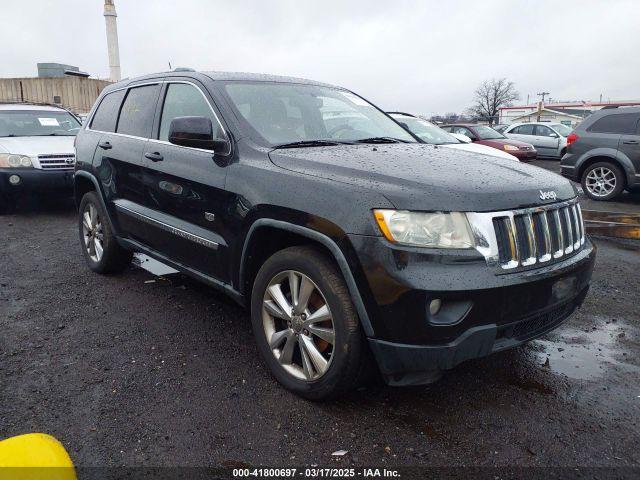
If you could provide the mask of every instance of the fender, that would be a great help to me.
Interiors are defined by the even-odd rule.
[[[585,153],[576,163],[576,169],[579,173],[578,177],[581,177],[583,172],[585,162],[594,157],[607,157],[618,162],[623,169],[627,177],[627,184],[629,185],[635,183],[634,174],[635,176],[635,169],[630,159],[623,153],[620,150],[611,148],[596,148]]]
[[[369,337],[374,337],[374,331],[355,280],[343,253],[335,242],[329,237],[324,234],[306,227],[278,220],[262,218],[255,221],[251,226],[245,238],[242,253],[240,264],[240,285],[244,285],[246,250],[252,235],[256,229],[262,226],[267,226],[281,229],[304,236],[320,243],[327,247],[333,256],[338,265],[345,280],[358,314],[365,333]]]
[[[76,183],[76,177],[82,177],[90,180],[94,184],[95,190],[108,222],[110,228],[113,233],[117,236],[117,230],[112,219],[109,211],[105,203],[97,178],[91,173],[85,170],[79,170],[74,173],[74,193],[75,195]]]

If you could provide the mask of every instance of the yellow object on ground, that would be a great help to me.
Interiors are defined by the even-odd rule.
[[[52,436],[40,433],[35,433],[13,437],[0,442],[0,480],[33,480],[37,479],[58,480],[76,480],[75,470],[72,461],[62,444]]]

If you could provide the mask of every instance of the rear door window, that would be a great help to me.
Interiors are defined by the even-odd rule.
[[[630,134],[633,134],[636,130],[636,125],[640,116],[638,113],[622,113],[620,114],[611,114],[597,120],[592,126],[588,128],[588,131],[596,133]]]
[[[534,125],[522,125],[518,127],[517,127],[513,130],[510,132],[512,133],[524,135],[534,135]]]
[[[158,84],[130,88],[121,109],[116,132],[123,134],[146,138],[150,138],[152,129],[154,116],[158,98],[160,87]]]
[[[114,132],[115,130],[118,114],[122,100],[126,92],[125,90],[120,90],[104,96],[93,117],[90,127],[91,129],[106,132]]]

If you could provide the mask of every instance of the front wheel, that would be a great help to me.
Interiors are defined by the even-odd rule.
[[[581,182],[583,189],[588,197],[594,200],[606,201],[614,198],[620,194],[624,189],[625,181],[623,172],[618,166],[608,162],[597,162],[587,168],[582,175]]]
[[[130,263],[132,259],[132,252],[126,250],[121,247],[111,229],[105,213],[95,192],[88,192],[82,198],[79,209],[79,233],[82,251],[88,266],[97,273],[116,273],[124,270]]]
[[[365,367],[366,355],[366,345],[348,289],[340,273],[330,258],[312,247],[291,247],[276,253],[266,261],[258,273],[253,286],[251,309],[253,331],[261,355],[278,381],[287,389],[309,400],[323,400],[337,396],[358,385]]]

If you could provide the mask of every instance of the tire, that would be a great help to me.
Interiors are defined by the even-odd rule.
[[[80,243],[83,255],[90,269],[100,274],[118,273],[126,269],[132,259],[132,252],[121,247],[111,229],[99,198],[95,192],[88,192],[83,197],[80,203],[78,221]]]
[[[581,184],[586,195],[591,199],[599,201],[608,201],[618,196],[625,189],[625,179],[623,171],[616,165],[610,162],[598,162],[589,166],[583,173],[581,179]]]
[[[370,362],[366,342],[346,284],[332,259],[312,247],[290,247],[274,254],[260,268],[253,285],[251,304],[251,312],[253,331],[260,354],[275,378],[287,389],[300,396],[313,401],[325,400],[337,397],[358,386],[368,370],[365,364]],[[291,278],[292,273],[298,288],[300,304],[292,316],[282,312],[292,307]],[[331,320],[307,323],[313,318],[327,318],[319,313],[328,313]],[[302,303],[305,296],[309,299],[303,313]],[[277,302],[273,299],[279,297],[278,289],[285,303]],[[287,355],[287,345],[291,345],[291,355]],[[326,365],[318,358],[318,354],[323,358]],[[302,293],[310,291],[310,295]]]

